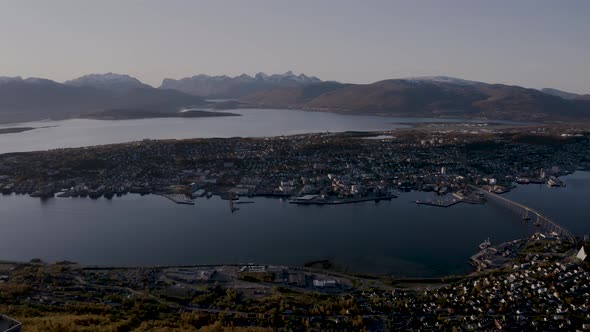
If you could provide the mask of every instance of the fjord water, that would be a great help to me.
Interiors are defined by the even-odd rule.
[[[227,137],[261,137],[323,132],[364,131],[378,131],[409,127],[408,123],[443,122],[460,122],[479,123],[483,120],[440,119],[430,118],[407,118],[376,116],[343,115],[334,113],[268,109],[242,109],[229,111],[242,116],[190,118],[161,118],[126,120],[98,120],[78,119],[58,121],[45,121],[0,125],[0,129],[14,127],[31,127],[39,129],[24,132],[0,135],[0,153],[35,151],[62,148],[88,146],[128,142],[146,139],[169,139]],[[501,123],[514,123],[505,120]]]
[[[484,206],[456,206],[448,209],[416,205],[409,201],[425,197],[424,193],[407,193],[392,201],[370,202],[337,206],[297,206],[278,199],[266,198],[255,199],[255,204],[240,205],[240,210],[232,214],[226,201],[217,198],[197,200],[196,206],[177,205],[162,197],[129,195],[122,198],[93,200],[86,198],[40,200],[23,196],[2,197],[0,210],[2,214],[0,244],[3,259],[27,260],[36,257],[51,261],[65,259],[82,263],[106,265],[164,265],[187,264],[253,263],[301,265],[309,261],[330,259],[355,271],[369,273],[388,273],[417,276],[464,272],[469,269],[466,259],[476,251],[479,243],[488,236],[502,241],[522,236],[527,230],[509,212]]]
[[[425,277],[464,273],[472,270],[466,260],[477,251],[477,245],[488,237],[496,243],[526,236],[533,228],[507,210],[492,204],[478,205],[459,204],[450,208],[420,206],[410,202],[430,195],[422,192],[410,192],[390,201],[372,202],[335,206],[297,206],[274,198],[254,198],[255,204],[240,205],[240,210],[232,214],[227,202],[216,197],[197,200],[194,206],[177,205],[162,197],[130,195],[115,199],[59,198],[43,200],[26,196],[0,196],[0,260],[27,260],[38,257],[48,261],[69,260],[87,264],[112,265],[158,265],[248,263],[300,265],[310,261],[329,259],[353,272]],[[582,199],[590,194],[590,173],[578,172],[564,178],[567,187],[523,186],[508,194],[510,198],[528,204],[546,213],[579,235],[590,233],[590,210]]]
[[[505,194],[506,197],[517,201],[541,212],[545,215],[568,229],[575,235],[581,236],[590,234],[590,172],[585,172],[579,171],[561,178],[565,181],[566,187],[549,188],[543,184],[532,184],[520,186],[510,192]]]

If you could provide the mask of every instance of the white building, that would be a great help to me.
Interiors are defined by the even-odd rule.
[[[585,261],[587,257],[584,246],[583,245],[576,256],[576,257],[582,261]]]

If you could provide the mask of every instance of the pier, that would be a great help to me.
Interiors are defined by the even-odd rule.
[[[398,197],[392,194],[391,195],[381,196],[377,197],[377,196],[364,197],[354,198],[344,198],[340,199],[336,198],[320,198],[316,197],[310,198],[295,198],[289,201],[290,204],[309,205],[335,205],[373,201],[377,202],[381,200],[390,200]]]
[[[412,201],[415,203],[419,205],[426,205],[431,206],[442,207],[446,208],[458,204],[462,202],[462,200],[458,199],[439,199],[437,200],[423,200],[425,201],[420,200]]]
[[[186,195],[182,194],[165,194],[161,196],[163,196],[174,202],[178,204],[193,205],[196,203]]]

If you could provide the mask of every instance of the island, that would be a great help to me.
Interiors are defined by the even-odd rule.
[[[239,196],[259,196],[292,197],[296,203],[307,204],[348,203],[395,198],[398,192],[414,190],[434,192],[441,195],[450,194],[466,202],[479,203],[479,197],[472,192],[472,185],[497,193],[508,192],[516,183],[545,183],[549,186],[562,186],[559,177],[590,166],[590,131],[586,126],[544,125],[517,127],[464,126],[449,124],[448,126],[434,125],[404,130],[368,133],[359,132],[306,134],[289,136],[250,138],[209,138],[174,140],[146,140],[120,144],[0,155],[0,191],[4,194],[29,194],[40,198],[81,196],[94,198],[120,196],[128,193],[149,194],[178,194],[193,198],[210,193],[227,199]]]
[[[4,134],[19,133],[36,129],[38,128],[30,127],[12,127],[10,128],[0,128],[0,134]]]
[[[191,118],[214,117],[242,116],[239,114],[225,112],[198,110],[191,110],[172,112],[167,112],[154,110],[138,109],[112,109],[108,110],[100,111],[80,115],[80,118],[102,120],[124,120],[148,118]]]

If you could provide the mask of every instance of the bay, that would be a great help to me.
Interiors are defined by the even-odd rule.
[[[230,110],[242,116],[189,118],[159,118],[124,120],[104,120],[74,119],[58,121],[42,121],[0,125],[0,129],[20,127],[30,127],[39,128],[30,131],[0,135],[0,153],[22,152],[122,143],[147,139],[166,139],[248,137],[263,137],[325,132],[364,131],[380,131],[411,127],[412,124],[435,122],[453,122],[482,123],[487,121],[470,119],[412,118],[377,116],[346,115],[334,113],[293,110],[261,109]],[[494,121],[494,123],[515,124],[509,121]]]
[[[197,199],[194,206],[177,205],[160,196],[129,195],[114,199],[58,198],[43,200],[20,195],[0,196],[0,259],[25,261],[36,257],[47,261],[68,260],[86,264],[134,266],[139,265],[218,264],[246,263],[300,265],[310,261],[328,259],[351,272],[417,277],[441,276],[469,272],[468,258],[477,251],[477,245],[489,236],[494,244],[530,235],[536,228],[504,208],[493,204],[477,205],[461,204],[446,208],[417,205],[411,202],[434,194],[410,191],[390,201],[372,202],[333,206],[299,206],[275,198],[253,198],[254,204],[239,205],[240,211],[231,214],[228,202],[215,197]],[[590,210],[585,199],[590,193],[590,172],[577,172],[563,178],[567,187],[561,188],[533,185],[519,186],[505,196],[539,210],[578,235],[590,234]]]

